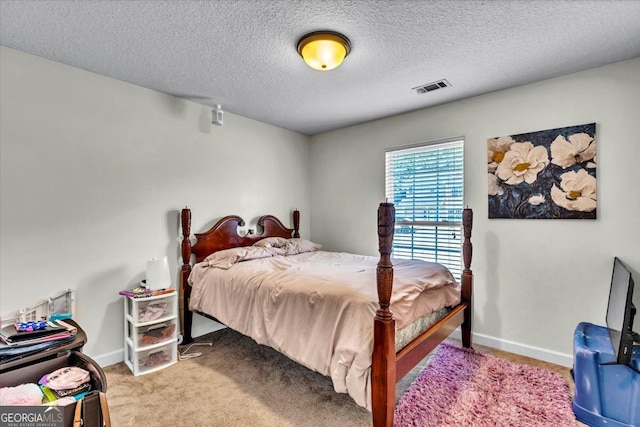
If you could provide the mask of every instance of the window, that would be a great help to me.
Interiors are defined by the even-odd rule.
[[[386,199],[395,204],[396,222],[392,256],[396,258],[417,259],[441,263],[449,268],[458,281],[460,279],[462,268],[461,246],[462,242],[462,216],[464,196],[464,180],[463,171],[464,161],[463,138],[454,139],[423,144],[417,146],[389,149],[386,153]]]

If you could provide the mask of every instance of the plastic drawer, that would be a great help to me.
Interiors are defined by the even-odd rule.
[[[167,367],[177,362],[177,341],[173,340],[172,342],[146,350],[136,351],[131,347],[127,345],[127,359],[125,362],[130,368],[135,375],[140,375],[150,373]]]
[[[177,319],[173,319],[163,322],[135,328],[131,323],[128,326],[130,330],[128,336],[134,340],[133,347],[137,350],[163,343],[169,342],[177,338]]]
[[[169,296],[165,295],[137,299],[127,298],[128,310],[132,318],[133,323],[137,326],[148,323],[158,322],[177,317],[175,309],[176,305],[171,298],[176,298],[177,294],[175,293]]]

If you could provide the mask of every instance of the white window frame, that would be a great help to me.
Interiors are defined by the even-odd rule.
[[[464,206],[464,136],[449,139],[387,149],[385,157],[385,173],[386,181],[385,190],[387,201],[394,203],[396,210],[396,222],[392,256],[396,258],[411,258],[440,263],[449,268],[458,281],[462,272],[462,213]],[[404,183],[397,178],[401,173],[404,179]],[[415,173],[405,171],[412,168]],[[397,172],[399,166],[404,172]],[[442,164],[447,164],[448,168],[443,168]]]

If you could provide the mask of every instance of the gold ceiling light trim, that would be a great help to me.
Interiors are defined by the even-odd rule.
[[[349,39],[345,36],[339,33],[332,31],[317,31],[305,35],[300,39],[297,45],[298,52],[304,60],[307,65],[316,70],[325,71],[334,69],[340,65],[346,56],[350,53],[351,47]]]

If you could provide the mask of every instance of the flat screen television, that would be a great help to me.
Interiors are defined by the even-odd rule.
[[[636,314],[636,308],[634,304],[634,282],[630,271],[621,260],[615,257],[614,261],[612,277],[606,317],[606,323],[616,359],[616,363],[621,364],[630,365],[632,356],[634,340],[638,340],[638,334],[633,331],[634,318]]]

